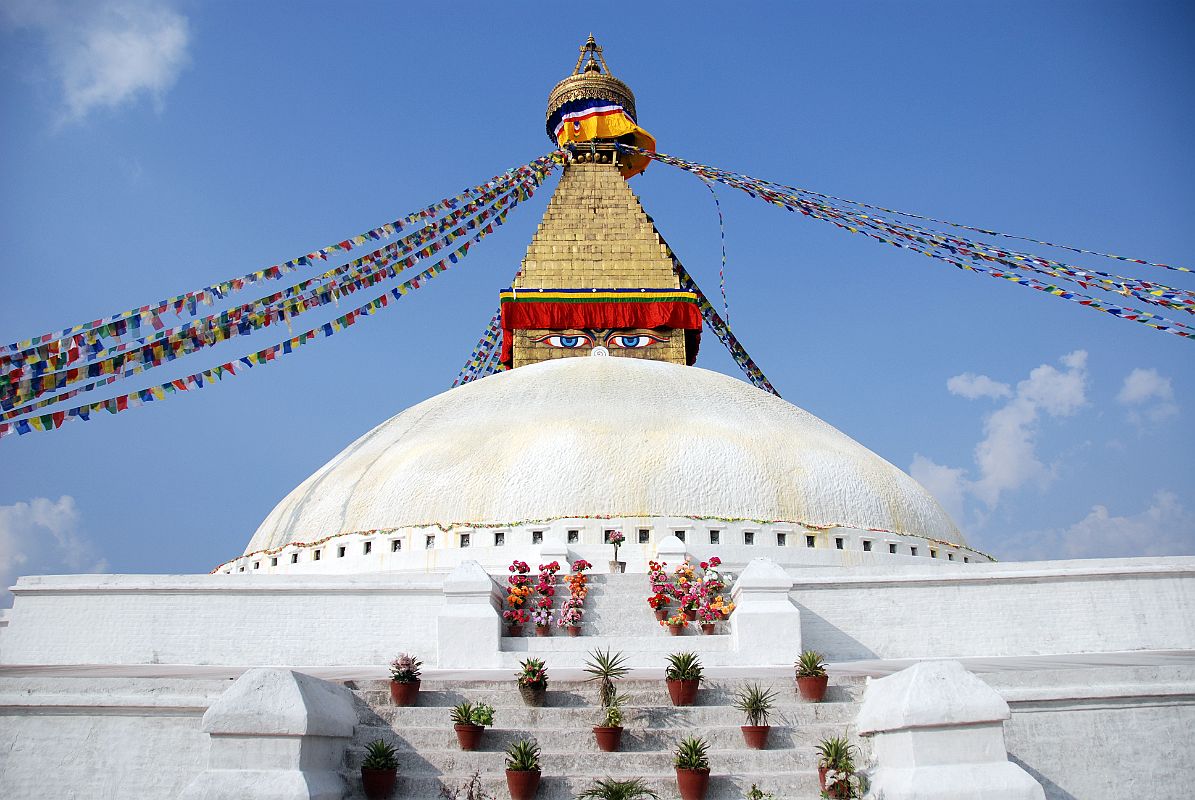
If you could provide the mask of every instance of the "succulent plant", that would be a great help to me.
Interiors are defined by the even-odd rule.
[[[668,663],[666,670],[666,680],[703,680],[703,667],[696,653],[690,652],[672,653],[667,657]]]
[[[826,675],[825,663],[820,654],[814,651],[803,651],[795,665],[796,671],[796,677],[821,677]]]
[[[609,702],[603,708],[603,718],[602,727],[621,727],[623,722],[623,715],[622,708],[626,701],[626,696],[616,692],[609,698]]]
[[[770,689],[764,689],[756,683],[751,685],[744,685],[736,692],[734,706],[745,713],[749,725],[753,726],[768,725],[770,712],[774,706],[776,697],[775,691]]]
[[[674,754],[674,764],[678,769],[693,770],[702,770],[709,769],[708,753],[710,744],[702,737],[690,736],[681,740]]]
[[[534,739],[521,739],[513,742],[506,748],[506,768],[515,771],[535,771],[540,769],[540,747]]]
[[[395,748],[380,738],[367,744],[366,749],[366,755],[362,763],[362,768],[374,770],[388,770],[397,768],[397,761]]]
[[[578,795],[579,800],[659,800],[659,795],[650,789],[642,779],[638,778],[623,780],[605,778],[597,780]]]

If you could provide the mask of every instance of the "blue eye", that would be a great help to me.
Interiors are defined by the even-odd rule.
[[[581,334],[574,334],[570,335],[562,334],[550,334],[534,340],[535,343],[544,343],[551,347],[565,349],[576,349],[592,345],[592,341],[589,336]]]
[[[667,342],[668,338],[645,334],[613,334],[607,339],[607,343],[613,347],[627,349],[638,349],[646,347],[659,342]]]

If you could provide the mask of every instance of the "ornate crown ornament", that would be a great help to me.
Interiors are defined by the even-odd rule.
[[[591,34],[585,44],[580,47],[580,55],[572,74],[561,81],[550,91],[546,115],[546,127],[549,138],[555,145],[556,141],[550,122],[552,115],[568,102],[583,99],[598,99],[612,101],[622,106],[633,120],[637,119],[634,95],[626,84],[611,75],[602,53],[602,49]]]

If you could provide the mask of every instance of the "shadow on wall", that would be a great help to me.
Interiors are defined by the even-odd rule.
[[[1031,766],[1009,752],[1008,760],[1022,768],[1042,786],[1047,800],[1079,800],[1074,795],[1060,787]]]
[[[818,651],[826,660],[835,661],[874,659],[879,657],[876,653],[820,616],[814,613],[798,602],[790,594],[790,598],[800,613],[801,625],[802,649]]]

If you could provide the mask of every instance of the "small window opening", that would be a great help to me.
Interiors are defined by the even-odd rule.
[[[392,539],[390,542],[392,552],[399,552],[402,548],[402,543],[401,539]]]
[[[918,554],[918,548],[914,546],[913,546],[911,547],[910,548],[910,555],[915,556],[919,555]]]
[[[368,541],[363,543],[363,555],[369,555],[372,551],[372,541]]]
[[[299,557],[298,553],[293,553],[291,554],[291,558],[290,560],[292,564],[297,564],[299,559]]]
[[[460,548],[466,548],[470,547],[471,541],[471,534],[466,533],[462,533],[460,536]]]
[[[841,537],[835,537],[835,543],[836,549],[840,550],[844,549],[844,539]]]
[[[948,553],[946,558],[950,561],[954,561],[955,559],[954,553]]]
[[[256,570],[260,568],[260,562],[256,561],[254,562],[253,563],[253,569]]]
[[[813,535],[806,535],[805,538],[806,548],[815,548],[816,544],[816,537]]]
[[[720,530],[710,530],[709,535],[710,540],[710,544],[720,544]]]
[[[754,532],[744,532],[743,536],[744,538],[744,545],[754,545],[754,539],[755,535]]]
[[[275,557],[271,557],[270,562],[270,566],[274,567],[278,565],[278,559],[275,555]]]
[[[567,530],[567,543],[573,544],[579,542],[579,530]]]
[[[346,554],[346,546],[337,546],[337,558],[343,558]]]
[[[610,539],[611,535],[615,532],[615,529],[606,529],[603,533],[603,539],[604,543],[610,543]]]
[[[532,544],[538,544],[542,543],[543,539],[543,533],[542,529],[537,531],[532,531]]]
[[[242,572],[242,574],[245,570],[245,568],[243,565],[238,568],[238,572]]]
[[[643,544],[649,543],[650,535],[650,529],[638,529],[638,543]]]
[[[889,543],[888,547],[890,554],[897,554],[897,544],[893,543]]]
[[[963,561],[965,563],[969,563],[969,557],[964,556]]]
[[[494,546],[504,546],[505,542],[505,532],[500,531],[494,533]]]
[[[425,540],[425,549],[433,549],[435,545],[435,535],[426,535]]]
[[[872,549],[872,541],[868,540],[863,540],[862,544],[864,552],[870,552]]]
[[[313,561],[317,561],[321,559],[321,550],[316,549],[313,553]]]
[[[786,533],[776,533],[776,540],[777,546],[785,546],[786,544],[787,537]]]
[[[930,549],[930,557],[933,558],[937,558],[938,556],[938,551],[934,549]]]
[[[680,541],[684,542],[686,539],[686,531],[682,530],[675,530],[674,534]]]

